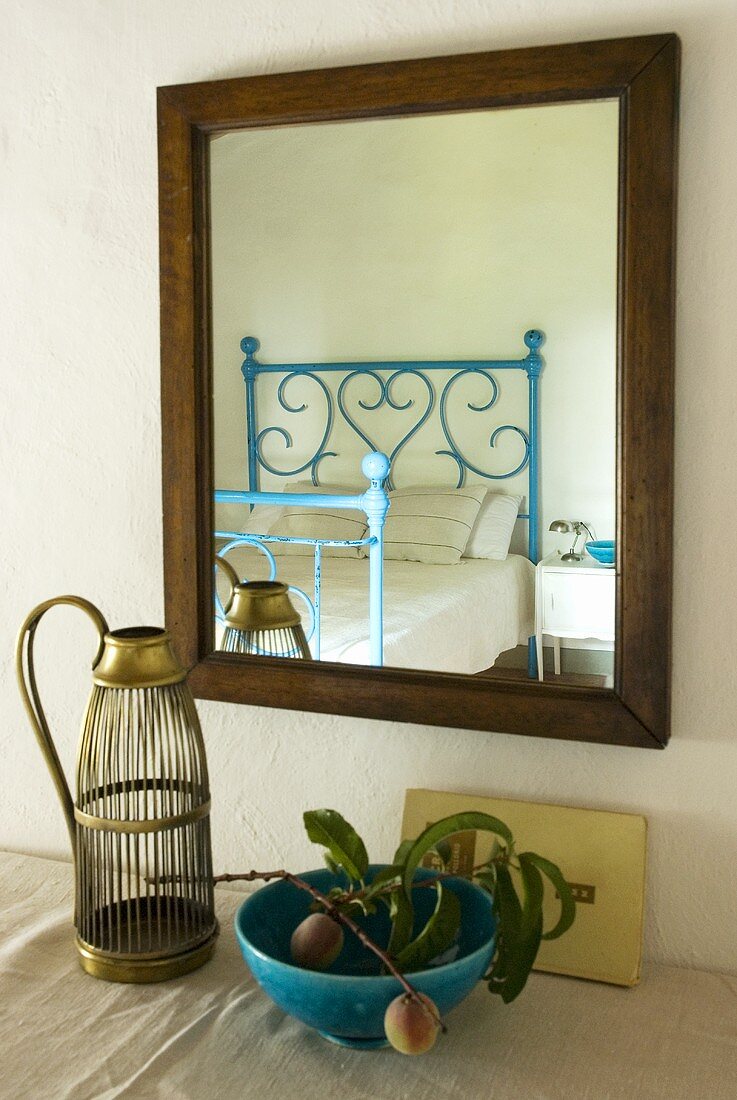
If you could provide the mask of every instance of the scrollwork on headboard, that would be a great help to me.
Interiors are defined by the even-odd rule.
[[[261,343],[255,336],[244,337],[239,345],[245,356],[241,369],[246,387],[246,415],[249,491],[259,491],[259,470],[281,477],[292,477],[308,471],[313,485],[319,485],[318,469],[323,458],[339,456],[329,447],[337,415],[371,451],[387,451],[394,471],[398,456],[438,408],[440,425],[447,446],[433,452],[453,459],[458,468],[457,487],[462,487],[469,472],[485,480],[502,481],[528,471],[528,510],[518,517],[528,521],[528,555],[533,562],[538,560],[538,493],[539,467],[538,382],[544,361],[539,350],[545,340],[542,332],[532,328],[523,335],[528,354],[519,360],[455,360],[344,362],[264,364],[255,359]],[[451,428],[450,399],[464,379],[480,376],[490,388],[490,398],[482,403],[467,401],[466,408],[474,413],[486,413],[497,405],[501,390],[494,373],[505,369],[525,372],[528,384],[528,416],[526,426],[506,422],[492,428],[488,447],[494,448],[503,433],[515,432],[522,442],[522,453],[514,468],[501,472],[484,469],[465,454]],[[285,427],[273,425],[257,429],[256,379],[260,374],[279,374],[277,397],[280,407],[290,415],[305,412],[308,404],[291,404],[286,390],[295,379],[306,379],[316,384],[325,403],[325,421],[320,441],[310,457],[291,469],[279,469],[263,455],[264,440],[275,435],[283,440],[286,451],[293,446],[293,437]],[[398,399],[395,389],[398,380],[418,379],[423,397],[415,420],[392,448],[370,434],[349,408],[348,391],[356,379],[369,379],[376,390],[376,399],[358,398],[356,405],[369,414],[385,408],[398,412],[408,411],[415,403],[415,398]],[[431,375],[438,371],[451,372],[438,396]],[[335,394],[321,376],[333,373],[343,374]]]
[[[416,367],[408,363],[396,369],[380,364],[370,365],[372,369],[355,369],[341,381],[337,394],[338,408],[348,426],[370,447],[373,452],[381,449],[361,428],[348,411],[345,400],[348,386],[357,378],[369,377],[376,382],[379,393],[376,401],[371,404],[359,398],[358,405],[366,411],[377,411],[384,405],[396,411],[405,411],[414,405],[414,399],[408,398],[403,404],[392,397],[392,387],[398,378],[416,377],[420,379],[426,388],[427,396],[426,403],[419,416],[395,446],[388,453],[392,465],[404,447],[430,417],[435,403],[435,392],[430,380]],[[393,370],[384,380],[373,367]],[[393,489],[394,485],[390,478],[388,488]]]
[[[253,453],[253,463],[256,468],[260,467],[277,476],[295,476],[310,469],[312,484],[318,485],[318,465],[325,457],[338,457],[336,452],[325,450],[326,444],[331,435],[334,417],[334,399],[327,386],[317,374],[294,370],[287,375],[280,381],[277,391],[277,398],[281,407],[288,413],[298,413],[307,410],[306,403],[296,406],[290,404],[286,396],[287,385],[297,377],[307,377],[321,388],[326,400],[326,421],[323,436],[314,454],[302,465],[289,470],[280,470],[272,466],[263,455],[262,442],[269,434],[277,434],[283,438],[287,449],[292,447],[293,443],[291,435],[285,428],[277,426],[269,426],[258,432],[255,437]],[[252,465],[252,458],[249,446],[249,473]]]

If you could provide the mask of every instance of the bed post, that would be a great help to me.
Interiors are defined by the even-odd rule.
[[[245,382],[246,394],[246,424],[248,471],[248,487],[250,492],[259,491],[258,449],[255,395],[255,382],[258,366],[255,359],[255,355],[260,347],[260,342],[256,337],[248,336],[242,339],[240,343],[241,350],[247,356],[242,364],[241,371]],[[250,508],[251,512],[255,506],[251,504]]]
[[[362,505],[368,520],[369,535],[371,539],[369,546],[369,611],[370,661],[373,666],[383,666],[383,531],[385,519],[390,503],[384,486],[390,470],[390,462],[387,456],[379,451],[365,456],[361,466],[363,474],[370,482],[370,488],[363,494]]]
[[[532,329],[525,332],[524,341],[529,351],[524,363],[528,380],[529,402],[529,413],[528,418],[529,430],[528,505],[528,559],[536,566],[539,559],[539,431],[538,380],[544,363],[538,350],[544,341],[544,334],[538,330]],[[528,643],[528,676],[534,679],[537,675],[537,658],[534,638],[529,638]]]

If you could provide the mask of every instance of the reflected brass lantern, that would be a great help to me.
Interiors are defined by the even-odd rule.
[[[43,602],[29,614],[19,633],[16,656],[18,681],[27,712],[62,802],[75,860],[75,922],[81,966],[93,976],[120,982],[151,982],[169,979],[197,968],[211,956],[218,930],[215,917],[209,817],[210,791],[204,745],[194,702],[165,630],[142,626],[110,632],[102,615],[90,602],[71,595]],[[48,609],[62,603],[85,610],[99,631],[99,648],[93,664],[93,684],[77,753],[76,798],[73,802],[39,699],[34,670],[33,645],[38,623]]]
[[[216,560],[218,565],[227,575],[232,587],[232,594],[225,608],[225,629],[219,649],[231,653],[301,659],[312,659],[299,614],[289,599],[287,584],[276,581],[261,581],[241,582],[231,564],[219,555]]]

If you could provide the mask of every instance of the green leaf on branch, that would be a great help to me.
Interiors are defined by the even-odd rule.
[[[449,888],[444,889],[440,881],[434,885],[437,895],[437,902],[433,913],[418,936],[396,956],[395,961],[400,970],[405,973],[424,968],[434,959],[445,951],[453,942],[460,926],[461,914],[460,902],[456,894]]]
[[[458,832],[468,830],[487,831],[501,837],[510,849],[514,846],[511,831],[501,820],[481,812],[464,812],[444,818],[430,826],[408,847],[402,859],[395,858],[395,862],[401,862],[403,866],[403,882],[406,892],[410,889],[414,874],[424,855],[446,837]]]
[[[548,879],[558,893],[561,909],[559,920],[553,928],[542,935],[542,939],[551,940],[560,937],[570,928],[576,918],[576,905],[571,889],[557,865],[533,852],[526,852],[525,856],[528,861],[536,866]]]
[[[343,868],[351,879],[362,880],[368,868],[368,856],[363,841],[350,824],[336,811],[328,809],[320,809],[304,812],[303,819],[307,833],[310,840],[327,848],[333,860]]]
[[[393,899],[392,913],[393,927],[389,947],[390,954],[395,957],[405,949],[410,941],[414,916],[410,892],[415,872],[425,854],[436,847],[445,837],[467,830],[488,831],[501,837],[509,848],[513,848],[513,839],[510,830],[501,820],[481,812],[464,812],[446,817],[428,827],[413,841],[404,841],[397,851],[394,862],[401,865],[402,891],[397,891],[397,897],[405,897],[401,903]]]
[[[506,881],[505,874],[510,875],[503,865],[498,868],[498,894],[500,926],[500,943],[496,961],[490,975],[489,987],[492,992],[499,993],[506,1004],[516,998],[525,986],[539,949],[542,936],[542,917],[543,883],[541,873],[525,852],[519,856],[523,895],[521,904],[511,881]]]
[[[376,913],[376,906],[374,902],[359,897],[355,897],[343,902],[338,906],[340,911],[353,917],[358,916],[368,916]]]
[[[493,842],[491,851],[487,861],[487,865],[493,866],[500,855],[505,851],[499,843],[496,837]]]
[[[394,880],[398,879],[401,873],[401,865],[391,864],[381,869],[372,879],[369,887],[369,891],[373,892],[375,888],[385,886]]]
[[[474,872],[473,879],[477,884],[481,886],[489,893],[493,896],[495,895],[497,886],[497,867],[491,867],[481,871]]]
[[[494,912],[497,924],[497,941],[495,961],[490,974],[490,989],[495,992],[501,992],[500,984],[507,979],[509,960],[516,949],[519,939],[522,912],[520,902],[513,884],[510,871],[506,864],[500,864],[497,868],[495,887],[493,891],[494,903]]]
[[[387,951],[392,958],[396,958],[407,946],[411,939],[414,918],[412,902],[401,887],[392,892],[390,900],[390,918],[392,926]]]
[[[442,863],[444,869],[447,869],[452,856],[452,850],[450,845],[445,839],[437,843],[434,849]]]
[[[395,865],[389,865],[377,873],[364,891],[363,896],[366,900],[375,899],[388,902],[388,888],[393,882],[399,886],[399,879],[401,868]],[[383,895],[382,891],[387,891]]]
[[[393,865],[403,865],[407,855],[415,842],[411,838],[402,841],[394,854]]]
[[[323,854],[324,860],[327,867],[333,874],[337,876],[341,873],[341,869],[338,863],[334,859],[331,853],[326,850]]]

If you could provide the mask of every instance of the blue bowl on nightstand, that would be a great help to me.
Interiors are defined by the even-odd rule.
[[[310,912],[311,895],[283,880],[259,889],[242,903],[235,916],[235,930],[243,956],[256,980],[276,1005],[337,1044],[366,1050],[387,1045],[384,1029],[384,1014],[390,1002],[403,991],[399,982],[393,976],[379,974],[380,962],[347,928],[342,952],[327,970],[320,972],[300,968],[291,961],[290,942],[292,931]],[[461,924],[456,942],[435,964],[407,976],[418,991],[432,998],[442,1016],[464,999],[487,970],[495,947],[495,925],[490,894],[464,879],[449,878],[442,884],[456,893],[461,903]],[[358,921],[375,942],[386,946],[391,926],[384,905],[378,912]],[[425,922],[435,907],[435,890],[425,889],[412,892],[417,921]],[[325,868],[300,875],[323,893],[344,882]],[[420,869],[416,873],[415,880],[431,876],[432,872]],[[368,881],[382,868],[372,864],[367,875]]]
[[[586,542],[585,548],[589,555],[602,565],[613,566],[615,561],[615,541],[611,540],[597,540]]]

